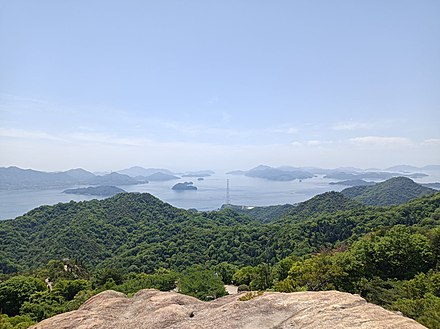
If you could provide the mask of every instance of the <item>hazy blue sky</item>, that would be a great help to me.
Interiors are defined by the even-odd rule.
[[[223,0],[219,1],[172,1],[0,0],[0,166],[14,165],[46,170],[59,170],[79,166],[91,170],[114,170],[133,165],[168,167],[172,169],[245,169],[259,164],[332,167],[341,166],[382,167],[402,163],[422,165],[440,162],[440,0],[288,1]]]

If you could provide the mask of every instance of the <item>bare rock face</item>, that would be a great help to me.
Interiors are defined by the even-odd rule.
[[[307,328],[319,329],[348,328],[413,329],[425,327],[412,320],[388,311],[378,306],[368,303],[359,296],[335,291],[283,293],[267,292],[248,301],[237,300],[245,293],[227,296],[210,302],[203,302],[195,298],[172,292],[162,292],[152,289],[140,290],[131,298],[127,298],[124,294],[113,291],[105,291],[89,299],[78,310],[58,315],[43,321],[32,327],[32,329],[108,329],[120,328],[127,329],[158,329],[162,328],[177,329],[252,329],[265,328],[282,329]]]

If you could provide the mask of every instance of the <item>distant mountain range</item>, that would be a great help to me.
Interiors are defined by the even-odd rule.
[[[4,168],[0,168],[0,189],[6,190],[11,189],[39,189],[60,188],[78,185],[131,185],[148,182],[148,180],[144,178],[136,179],[126,175],[120,174],[115,172],[101,176],[96,175],[83,169],[74,169],[62,172],[45,172],[28,169],[23,169],[15,167]]]
[[[23,169],[16,167],[0,167],[0,190],[33,189],[39,189],[62,188],[81,185],[91,185],[110,186],[131,185],[147,183],[150,181],[165,181],[176,180],[181,178],[171,171],[167,169],[155,168],[145,168],[137,166],[115,172],[95,174],[80,168],[59,172],[46,172],[29,169]],[[200,171],[190,171],[183,174],[183,176],[190,177],[207,177],[215,173],[210,170],[204,170]]]
[[[390,171],[406,172],[423,171],[421,172],[428,171],[440,171],[440,165],[429,165],[421,167],[419,167],[408,165],[397,165],[385,169],[385,170]]]
[[[227,174],[234,175],[242,175],[250,177],[260,178],[275,181],[291,181],[297,179],[305,179],[314,177],[314,175],[324,175],[324,178],[341,180],[346,181],[345,184],[350,185],[352,180],[355,185],[362,185],[360,182],[365,179],[372,180],[385,180],[393,177],[404,176],[411,178],[421,178],[429,176],[426,172],[435,171],[440,171],[440,166],[434,165],[426,166],[421,168],[408,166],[396,166],[384,170],[376,169],[371,169],[365,170],[352,167],[342,167],[334,169],[326,169],[314,167],[303,167],[281,166],[276,168],[264,165],[260,165],[250,170],[236,170],[227,172]],[[336,184],[345,185],[341,182],[336,182]],[[394,171],[387,171],[394,168]]]
[[[139,166],[135,166],[129,168],[117,171],[117,173],[127,175],[131,177],[136,177],[141,176],[146,177],[157,173],[161,173],[169,175],[173,175],[177,174],[167,169],[157,168],[144,168]]]

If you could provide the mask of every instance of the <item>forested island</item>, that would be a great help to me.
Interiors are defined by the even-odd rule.
[[[179,183],[175,184],[172,188],[172,190],[179,191],[193,190],[193,191],[197,190],[197,187],[193,185],[193,182],[182,182],[184,183]]]
[[[68,189],[63,191],[63,193],[70,194],[84,195],[101,196],[113,196],[119,193],[123,193],[126,191],[122,189],[114,186],[98,186],[96,187],[90,187],[82,188]]]

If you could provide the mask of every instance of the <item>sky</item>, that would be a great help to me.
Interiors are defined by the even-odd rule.
[[[398,164],[424,165],[440,163],[440,0],[367,0],[264,1],[258,0],[188,1],[30,0],[0,0],[0,166],[16,166],[41,170],[63,170],[79,167],[94,171],[116,170],[136,165],[181,170],[215,169],[220,170],[248,169],[260,164],[300,166],[382,168]]]

